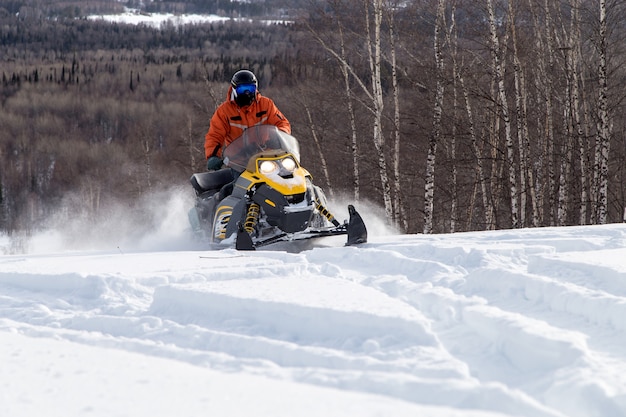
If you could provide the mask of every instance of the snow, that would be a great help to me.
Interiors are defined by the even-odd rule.
[[[217,22],[230,20],[230,18],[213,15],[187,14],[157,13],[147,13],[141,12],[135,9],[125,9],[125,13],[101,15],[90,15],[87,19],[94,20],[101,20],[113,23],[136,24],[134,25],[143,24],[159,28],[166,24],[172,24],[176,26],[190,24],[195,24]]]
[[[242,17],[234,18],[210,14],[209,15],[201,14],[183,14],[161,13],[150,13],[140,12],[139,10],[126,8],[125,12],[117,14],[95,15],[91,15],[86,18],[93,20],[99,20],[114,23],[118,23],[139,25],[142,24],[157,28],[161,28],[169,24],[176,26],[229,21],[234,21],[243,22],[252,21],[252,19]],[[283,19],[263,19],[261,21],[267,24],[288,24],[293,23],[293,20]]]
[[[493,417],[497,416],[560,417],[626,416],[626,224],[425,235],[401,235],[388,231],[372,211],[357,204],[369,228],[369,242],[358,247],[343,247],[344,237],[332,237],[303,245],[294,243],[252,252],[238,252],[230,248],[212,250],[191,242],[185,233],[187,199],[181,197],[153,206],[170,214],[143,236],[127,232],[134,220],[118,216],[82,231],[82,240],[74,236],[84,226],[66,225],[32,237],[21,253],[0,235],[0,377],[0,415],[15,417],[130,416],[134,417],[183,416],[376,416]]]

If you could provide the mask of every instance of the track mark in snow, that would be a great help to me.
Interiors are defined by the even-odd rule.
[[[260,375],[285,382],[303,382],[336,390],[375,394],[392,401],[401,400],[446,411],[442,415],[463,415],[477,409],[477,415],[597,417],[626,414],[625,316],[626,267],[622,266],[625,231],[617,228],[585,228],[584,240],[576,228],[453,234],[446,236],[396,236],[355,247],[321,247],[296,253],[269,250],[242,254],[235,251],[181,252],[4,257],[0,261],[0,330],[42,338],[57,339],[181,361],[203,369],[211,368],[231,373]],[[588,256],[606,255],[607,262],[597,262]]]
[[[319,290],[325,287],[320,281],[330,279],[323,277],[298,277],[290,276],[232,281],[207,282],[198,286],[186,285],[162,286],[156,289],[150,314],[166,317],[187,318],[189,322],[226,328],[235,322],[254,333],[269,334],[289,341],[296,340],[302,343],[324,340],[329,342],[338,341],[376,339],[431,346],[437,342],[428,328],[428,323],[418,311],[406,304],[371,289],[343,280],[332,279],[329,283],[330,293]],[[276,291],[278,287],[286,292]]]

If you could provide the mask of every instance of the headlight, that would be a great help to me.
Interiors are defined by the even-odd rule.
[[[267,175],[273,173],[273,172],[278,170],[278,164],[273,161],[265,160],[260,163],[259,167],[259,171],[264,174]]]
[[[296,166],[296,162],[291,158],[286,158],[281,161],[281,163],[282,167],[287,171],[291,173],[295,170]]]
[[[292,157],[287,157],[280,160],[263,160],[259,161],[258,169],[261,174],[268,175],[272,174],[277,173],[282,176],[289,175],[293,174],[293,173],[297,167],[297,163]]]

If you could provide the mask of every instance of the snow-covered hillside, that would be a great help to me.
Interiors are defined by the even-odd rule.
[[[229,249],[212,251],[173,245],[172,239],[167,250],[130,250],[113,244],[100,250],[45,251],[43,236],[36,252],[0,256],[0,416],[22,417],[286,416],[431,416],[626,417],[626,225],[617,225],[480,232],[428,236],[379,234],[371,227],[370,242],[360,247],[342,247],[342,238],[331,238],[294,252],[287,247],[242,253]]]
[[[164,14],[144,13],[134,9],[127,9],[124,13],[107,15],[90,15],[87,19],[94,20],[101,20],[114,23],[119,23],[139,25],[142,24],[157,28],[161,28],[167,25],[171,25],[178,26],[183,25],[230,21],[251,21],[252,19],[243,17],[239,18],[233,18],[214,15],[186,14],[175,15],[173,14]],[[292,23],[292,20],[280,19],[282,20],[260,20],[268,24],[280,23],[283,24]]]
[[[166,24],[179,25],[204,23],[211,22],[226,21],[231,19],[225,17],[221,17],[216,15],[199,15],[195,14],[191,15],[186,14],[182,15],[166,14],[159,14],[143,13],[138,10],[131,9],[127,9],[124,13],[107,15],[92,15],[87,18],[91,20],[102,20],[114,23],[137,24],[143,24],[159,28]]]

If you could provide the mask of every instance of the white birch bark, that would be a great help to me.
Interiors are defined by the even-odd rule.
[[[381,77],[381,31],[383,11],[383,5],[382,0],[373,0],[373,16],[374,20],[373,25],[374,34],[372,38],[369,21],[369,9],[366,3],[370,0],[365,0],[366,4],[366,12],[367,42],[370,67],[373,110],[374,114],[373,129],[373,139],[375,148],[378,154],[378,165],[381,182],[385,212],[388,221],[393,222],[393,211],[389,178],[388,177],[384,146],[385,140],[382,130],[382,120],[384,104]]]
[[[581,102],[579,85],[582,81],[581,70],[580,37],[580,23],[578,10],[580,6],[580,0],[571,0],[571,24],[570,37],[571,54],[572,100],[573,129],[577,139],[579,152],[580,178],[580,194],[579,225],[587,224],[587,209],[588,191],[587,168],[587,147],[585,141],[585,135],[582,127],[581,114]]]
[[[394,109],[394,126],[393,131],[394,135],[393,144],[393,193],[394,199],[393,204],[394,210],[393,215],[395,226],[402,226],[405,231],[408,227],[407,220],[403,210],[401,181],[400,170],[400,112],[399,95],[400,91],[398,82],[397,71],[395,33],[393,13],[388,13],[390,51],[391,57],[392,82]]]
[[[456,10],[456,3],[454,0],[451,9],[450,30],[446,32],[446,39],[451,51],[453,65],[452,69],[453,75],[453,102],[452,107],[453,111],[452,124],[452,131],[449,149],[449,157],[452,162],[451,185],[452,190],[450,214],[450,233],[454,233],[457,227],[458,213],[458,171],[456,153],[456,139],[457,135],[456,122],[458,118],[457,112],[458,106],[458,81],[460,77],[458,73],[458,68],[456,64],[457,47],[458,43],[451,44],[451,33],[455,34],[456,41],[456,22],[455,18]]]
[[[597,195],[597,224],[606,224],[608,219],[608,164],[610,147],[611,129],[608,108],[608,97],[607,46],[608,42],[607,37],[607,9],[606,0],[600,0],[599,4],[600,10],[600,26],[598,51],[599,55],[598,70],[599,94],[597,107],[598,117],[598,124],[596,142],[596,156],[595,169],[596,183],[598,188]]]
[[[571,174],[572,152],[572,146],[571,142],[572,138],[570,121],[571,117],[571,109],[570,102],[571,88],[568,74],[567,78],[565,95],[566,101],[564,108],[563,125],[563,129],[565,138],[563,146],[563,152],[566,158],[562,158],[559,173],[559,182],[557,208],[557,226],[565,226],[567,223],[569,194],[569,177]],[[566,51],[566,57],[570,54]],[[566,68],[570,65],[567,63]]]
[[[456,153],[456,147],[457,131],[456,126],[458,102],[458,92],[456,68],[453,67],[453,102],[452,106],[453,112],[451,137],[449,147],[449,157],[452,164],[451,183],[451,197],[450,220],[450,233],[454,233],[456,230],[456,225],[458,217],[458,173]]]
[[[505,129],[505,140],[508,160],[507,163],[508,167],[511,225],[514,228],[519,227],[519,213],[517,197],[517,180],[516,167],[514,157],[514,145],[511,130],[511,124],[506,92],[504,82],[504,74],[503,65],[499,57],[499,39],[497,34],[495,14],[492,0],[487,0],[488,15],[492,56],[494,68],[494,75],[496,79],[498,95],[500,103],[500,110]]]
[[[509,25],[511,34],[511,39],[513,47],[513,68],[517,122],[517,132],[520,173],[519,179],[520,183],[520,197],[519,222],[521,227],[527,226],[526,216],[527,212],[528,190],[532,188],[533,184],[532,179],[532,170],[529,166],[528,159],[529,144],[528,142],[526,112],[525,106],[526,98],[526,88],[524,80],[524,76],[521,62],[519,58],[516,29],[515,14],[513,6],[513,2],[508,2]],[[531,192],[531,206],[533,207],[532,224],[536,227],[536,204]]]
[[[536,190],[539,208],[544,208],[540,212],[540,221],[551,226],[556,225],[555,217],[557,181],[555,172],[554,155],[555,132],[554,125],[554,110],[553,97],[554,85],[551,73],[554,66],[554,59],[555,55],[553,29],[554,25],[550,9],[551,0],[544,0],[543,8],[535,9],[532,1],[528,2],[532,9],[534,27],[541,28],[536,31],[535,50],[544,52],[538,54],[535,78],[535,88],[539,91],[544,91],[543,100],[538,102],[542,107],[544,117],[542,121],[542,130],[538,130],[537,134],[540,139],[541,158],[536,162],[537,170]]]
[[[434,38],[434,53],[436,72],[436,92],[433,115],[433,130],[430,137],[427,159],[425,183],[425,196],[424,223],[423,234],[429,234],[433,232],[434,189],[435,187],[435,168],[437,147],[441,134],[441,124],[444,88],[442,79],[443,75],[443,61],[441,53],[440,36],[441,27],[443,26],[443,20],[445,8],[445,0],[439,0],[438,5],[437,18],[435,23]]]

